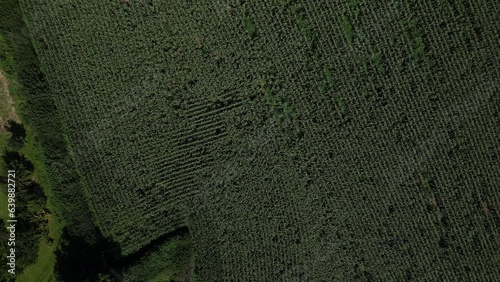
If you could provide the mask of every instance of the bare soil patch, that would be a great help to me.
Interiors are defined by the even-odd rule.
[[[16,112],[15,106],[15,102],[10,94],[9,89],[9,82],[7,78],[4,73],[0,71],[0,107],[2,115],[0,115],[0,132],[6,132],[6,127],[8,120],[13,120],[17,122],[17,123],[21,123],[20,119]]]

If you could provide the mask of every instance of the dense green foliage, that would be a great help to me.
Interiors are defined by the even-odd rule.
[[[193,263],[193,247],[190,238],[183,236],[171,237],[167,242],[160,245],[155,249],[145,254],[141,254],[141,258],[131,266],[123,270],[121,277],[124,281],[128,281],[132,282],[139,281],[162,282],[160,281],[179,282],[185,282],[192,281]]]
[[[181,1],[21,0],[22,8],[55,104],[51,101],[46,83],[35,84],[27,101],[34,101],[32,114],[40,125],[60,199],[69,205],[61,207],[72,232],[82,233],[92,224],[83,199],[87,199],[101,231],[119,244],[122,254],[135,253],[157,238],[180,227],[189,226],[196,254],[196,268],[200,281],[348,281],[459,280],[493,281],[500,276],[500,175],[498,170],[500,99],[499,1],[474,1],[374,1],[360,0],[338,1]],[[69,153],[59,131],[63,125],[68,135]],[[80,174],[86,198],[80,192]],[[30,77],[40,83],[40,74]]]
[[[9,139],[8,146],[15,150],[19,150],[20,149],[24,146],[25,142],[26,132],[23,126],[12,120],[8,120],[8,131],[10,131],[11,135]]]
[[[76,234],[84,234],[87,240],[92,241],[95,236],[92,232],[93,224],[85,203],[80,200],[83,196],[78,181],[78,176],[67,151],[64,137],[61,131],[62,125],[57,111],[48,89],[48,84],[40,70],[38,57],[33,47],[19,8],[18,0],[2,0],[0,14],[0,25],[2,34],[9,46],[17,67],[17,76],[22,87],[22,94],[26,102],[25,109],[21,109],[27,121],[35,130],[41,144],[45,150],[45,162],[51,172],[53,186],[57,195],[56,202],[58,209],[70,230]],[[72,205],[62,204],[72,202]]]
[[[39,242],[42,236],[44,240],[49,240],[47,223],[48,221],[46,214],[50,213],[46,207],[46,202],[47,198],[39,184],[33,180],[34,164],[19,152],[25,142],[24,137],[25,130],[23,126],[13,121],[9,121],[10,138],[7,146],[1,156],[3,165],[10,170],[14,170],[16,178],[15,207],[15,219],[18,221],[15,223],[16,237],[15,246],[16,265],[15,270],[17,274],[21,273],[25,267],[33,263],[37,257]],[[0,261],[3,265],[7,265],[7,250],[11,250],[7,243],[10,235],[5,227],[5,223],[2,219],[0,222],[0,241],[4,243],[0,246],[0,252],[1,256]],[[6,271],[0,273],[0,281],[10,281],[15,277]],[[2,177],[0,183],[2,186],[7,187],[7,180]],[[1,207],[7,209],[7,207]]]
[[[45,164],[50,173],[50,191],[53,195],[52,204],[59,219],[64,221],[63,235],[58,249],[57,268],[60,278],[65,281],[93,281],[100,272],[107,272],[106,264],[102,261],[110,257],[101,254],[105,248],[105,253],[116,251],[100,233],[93,221],[82,191],[77,171],[66,148],[66,143],[60,118],[44,76],[40,69],[37,55],[34,49],[17,0],[0,0],[0,32],[2,36],[2,52],[7,52],[1,58],[9,61],[2,65],[9,74],[18,78],[21,88],[20,98],[24,102],[19,110],[36,135],[36,140],[44,149],[43,160],[38,160]],[[45,195],[38,184],[30,180],[33,164],[17,151],[23,146],[26,132],[15,123],[10,123],[11,138],[8,143],[10,148],[4,155],[7,167],[11,167],[19,164],[31,169],[18,169],[20,174],[16,175],[21,179],[18,197],[22,199],[19,205],[19,214],[21,227],[18,231],[19,248],[18,273],[27,265],[34,262],[37,257],[37,250],[40,235],[47,235],[47,219],[42,215],[49,212],[44,205]],[[80,261],[88,253],[92,260]]]
[[[35,129],[40,142],[47,152],[45,161],[52,171],[53,183],[58,195],[57,204],[72,232],[88,235],[93,232],[89,231],[92,225],[90,215],[86,216],[85,209],[89,209],[78,199],[81,199],[77,173],[72,166],[70,158],[66,148],[64,138],[62,134],[60,120],[52,98],[48,90],[48,86],[43,75],[40,71],[38,59],[25,26],[22,20],[22,15],[16,0],[2,0],[2,8],[0,16],[0,24],[3,36],[9,45],[18,68],[18,75],[20,82],[23,86],[23,96],[26,100],[25,109],[21,109],[26,119]],[[62,203],[72,202],[71,206]],[[87,240],[93,240],[91,234]]]

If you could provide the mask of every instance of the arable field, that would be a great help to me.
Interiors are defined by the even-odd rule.
[[[69,181],[79,181],[82,195],[63,199],[67,214],[72,204],[87,205],[100,233],[114,242],[121,256],[133,257],[181,228],[189,230],[191,246],[180,248],[197,281],[494,281],[500,279],[500,37],[500,2],[493,0],[420,1],[402,0],[299,1],[295,0],[250,1],[62,0],[20,0],[20,5],[46,81],[60,121],[68,156],[61,166],[54,165],[52,171],[76,170]],[[123,277],[134,277],[142,269],[154,269],[171,244],[158,248]],[[157,277],[173,277],[173,272],[159,269]],[[176,279],[190,281],[189,274],[175,273]]]

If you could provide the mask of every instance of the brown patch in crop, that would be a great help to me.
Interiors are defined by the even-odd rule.
[[[486,214],[489,214],[490,212],[490,210],[486,202],[482,201],[483,212]]]
[[[433,207],[437,207],[438,206],[437,199],[433,197],[431,200],[431,203]]]

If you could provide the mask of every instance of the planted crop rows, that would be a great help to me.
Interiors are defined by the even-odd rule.
[[[196,269],[201,281],[241,281],[456,280],[461,277],[488,282],[498,276],[500,238],[499,107],[499,48],[500,5],[495,1],[205,1],[53,1],[23,0],[23,8],[56,104],[65,119],[68,141],[84,183],[86,198],[103,233],[119,242],[123,254],[132,254],[162,235],[187,225],[195,241]]]

